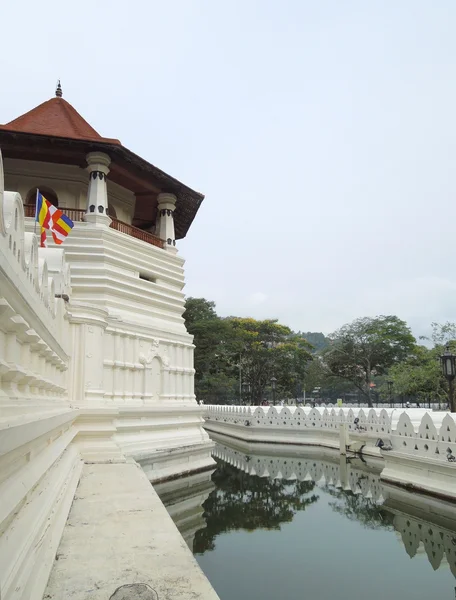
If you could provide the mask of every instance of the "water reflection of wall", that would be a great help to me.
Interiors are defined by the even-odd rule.
[[[155,486],[190,548],[197,552],[204,552],[213,548],[215,539],[220,533],[234,529],[279,528],[281,523],[292,520],[295,513],[318,500],[318,489],[324,490],[332,496],[331,507],[347,518],[359,521],[366,527],[394,529],[409,556],[425,555],[434,569],[447,565],[456,578],[456,508],[454,504],[409,492],[380,482],[381,463],[372,459],[369,464],[358,458],[347,460],[328,450],[304,448],[297,454],[284,446],[261,446],[261,452],[253,452],[252,446],[241,442],[227,444],[218,442],[213,454],[220,466],[214,477],[217,487],[210,481],[210,473]],[[278,502],[273,510],[264,505],[265,498],[271,498],[271,492]]]
[[[419,519],[415,519],[407,515],[396,514],[394,518],[394,526],[403,544],[408,555],[412,558],[418,554],[426,553],[427,557],[434,570],[447,564],[456,578],[456,533],[454,529],[448,530],[435,524]]]
[[[164,504],[178,529],[188,546],[193,552],[194,537],[196,532],[207,525],[203,517],[203,505],[214,487],[211,477],[213,471],[210,471],[175,480],[154,485],[155,490]]]
[[[251,454],[242,450],[240,445],[235,447],[221,444],[217,444],[212,455],[226,462],[249,474],[276,479],[307,481],[313,481],[320,485],[333,486],[351,492],[356,495],[361,494],[364,498],[369,499],[376,503],[382,503],[384,499],[382,495],[382,487],[380,483],[380,473],[381,469],[375,468],[375,463],[368,464],[360,459],[352,459],[348,461],[336,454],[326,452],[326,460],[319,458],[322,453],[314,448],[297,456],[278,456],[272,453],[275,449],[271,447],[270,454]]]
[[[385,525],[391,523],[410,557],[425,553],[434,570],[447,564],[456,578],[456,506],[450,503],[407,492],[393,486],[385,485],[380,482],[381,465],[375,462],[367,463],[358,458],[347,461],[334,453],[313,449],[296,456],[277,455],[287,450],[282,447],[270,447],[269,454],[255,454],[251,452],[251,446],[242,448],[241,444],[235,446],[218,443],[213,455],[245,472],[263,477],[316,482],[317,486],[322,487],[336,498],[333,508],[348,517],[353,516],[362,521],[364,525],[376,527],[381,516],[375,512],[374,504],[388,512],[391,518],[386,520]]]

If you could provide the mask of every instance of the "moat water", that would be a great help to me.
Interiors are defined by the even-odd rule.
[[[215,472],[158,486],[157,490],[201,567],[222,600],[366,600],[427,600],[431,598],[450,600],[456,599],[456,506],[404,492],[397,488],[383,486],[380,481],[381,462],[367,462],[357,459],[346,461],[329,451],[310,449],[292,454],[289,448],[272,446],[259,452],[225,443],[217,445],[214,454],[217,464]]]

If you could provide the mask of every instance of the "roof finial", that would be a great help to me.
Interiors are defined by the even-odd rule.
[[[57,85],[57,87],[55,92],[55,96],[58,97],[62,97],[62,94],[63,96],[60,80],[59,78]]]

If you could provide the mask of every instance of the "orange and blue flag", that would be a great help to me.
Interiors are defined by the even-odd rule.
[[[41,245],[43,248],[46,244],[46,230],[50,230],[55,243],[58,244],[62,244],[70,232],[74,225],[73,221],[66,216],[63,212],[53,205],[38,191],[37,193],[36,208],[36,221],[40,224],[41,230]]]

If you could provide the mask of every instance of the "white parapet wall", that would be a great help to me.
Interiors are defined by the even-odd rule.
[[[381,477],[388,483],[435,496],[456,500],[456,415],[444,412],[434,412],[422,409],[369,409],[339,408],[265,407],[205,405],[205,426],[208,431],[257,444],[284,444],[326,447],[339,450],[341,454],[357,453],[384,458],[384,466]]]
[[[357,448],[362,447],[365,454],[380,456],[380,451],[376,444],[380,438],[389,445],[391,434],[391,420],[395,409],[366,409],[340,408],[336,409],[299,407],[288,406],[284,407],[273,406],[265,407],[206,405],[205,410],[205,426],[207,430],[254,442],[323,446],[340,450],[345,454],[345,447],[341,447],[341,430],[346,438],[346,446],[357,444]]]
[[[38,248],[37,236],[25,232],[22,198],[14,192],[4,192],[2,166],[0,153],[0,596],[7,600],[41,598],[50,572],[82,468],[82,462],[73,440],[78,432],[74,424],[80,412],[69,405],[67,390],[67,377],[69,361],[69,325],[65,317],[64,300],[55,296],[70,293],[69,272],[61,250],[49,250]]]

